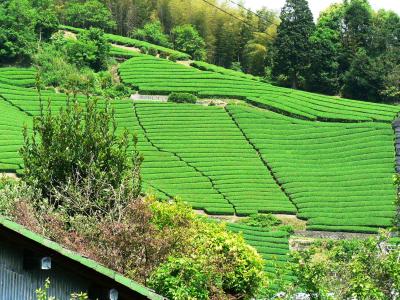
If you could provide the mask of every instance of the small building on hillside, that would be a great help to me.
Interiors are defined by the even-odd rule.
[[[125,277],[120,274],[105,267],[72,251],[67,250],[60,245],[47,239],[40,235],[28,230],[22,226],[0,216],[0,300],[36,300],[36,289],[44,287],[45,279],[49,278],[50,282],[49,296],[53,296],[58,300],[70,300],[71,293],[86,292],[91,300],[124,300],[143,299],[158,300],[165,299],[142,285]]]

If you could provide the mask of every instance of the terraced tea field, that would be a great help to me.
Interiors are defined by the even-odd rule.
[[[140,54],[122,63],[119,69],[122,81],[135,87],[143,94],[168,94],[172,92],[190,92],[204,98],[229,98],[242,99],[254,105],[298,118],[319,121],[339,121],[343,122],[370,121],[391,122],[398,112],[398,108],[394,106],[337,98],[272,86],[272,85],[232,74],[222,74],[217,71],[202,71],[195,68],[182,65],[166,60],[147,55]]]
[[[224,107],[166,103],[123,99],[113,101],[119,130],[127,129],[139,137],[138,149],[145,157],[142,170],[144,189],[162,198],[177,197],[210,214],[246,215],[261,212],[293,214],[307,221],[307,230],[375,232],[380,228],[391,227],[395,213],[396,190],[392,180],[395,169],[395,138],[391,123],[400,109],[394,106],[341,99],[275,87],[256,78],[201,62],[194,62],[192,67],[113,46],[113,55],[132,58],[121,64],[119,71],[123,82],[135,87],[143,94],[168,94],[174,91],[192,92],[201,97],[243,99],[243,104],[231,103]],[[24,123],[31,125],[32,117],[40,113],[39,95],[34,88],[35,74],[34,69],[12,68],[0,68],[0,172],[21,172],[23,166],[18,151],[23,142],[22,131]],[[242,224],[228,224],[231,230],[243,233],[245,239],[259,251],[266,261],[266,272],[273,274],[279,269],[287,269],[288,234],[249,227]],[[46,89],[42,94],[42,100],[50,99],[55,112],[66,103],[67,95]],[[285,277],[290,281],[291,273],[285,273]]]
[[[380,227],[390,227],[395,214],[395,205],[396,191],[393,181],[395,155],[394,150],[394,134],[390,123],[369,122],[355,123],[329,123],[305,121],[283,116],[269,111],[234,105],[228,105],[227,109],[249,140],[268,162],[279,182],[295,204],[298,210],[298,216],[308,220],[307,228],[317,230],[370,232],[375,231]]]
[[[238,223],[230,223],[226,226],[231,230],[242,234],[248,244],[256,248],[263,258],[265,262],[265,271],[273,277],[275,277],[278,272],[282,273],[284,279],[289,281],[293,278],[289,269],[290,260],[288,256],[289,252],[289,243],[288,245],[289,233],[282,231],[271,231],[262,228],[252,227]]]
[[[35,84],[36,70],[33,68],[22,68],[10,67],[6,67],[4,68],[0,68],[0,83],[18,86],[34,86]]]
[[[214,189],[225,201],[227,205],[227,210],[221,210],[219,202],[214,204],[211,199],[205,203],[196,203],[196,208],[203,208],[209,213],[232,213],[232,208],[238,215],[245,215],[260,212],[295,213],[295,208],[276,183],[271,175],[249,143],[245,140],[242,134],[225,110],[219,107],[208,107],[185,104],[172,104],[168,103],[156,104],[139,103],[135,105],[136,115],[148,139],[161,151],[173,154],[209,181]],[[185,178],[175,183],[180,184],[191,178]],[[193,187],[200,185],[196,181],[191,181]]]

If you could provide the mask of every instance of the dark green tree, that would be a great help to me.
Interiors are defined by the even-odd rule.
[[[53,33],[57,31],[59,26],[59,22],[55,7],[53,0],[32,0],[32,4],[36,11],[35,12],[36,19],[35,26],[35,31],[38,36],[39,41],[46,40],[50,38]]]
[[[349,70],[344,74],[344,83],[342,91],[344,97],[355,99],[375,101],[380,101],[379,91],[383,89],[383,78],[384,80],[386,66],[384,61],[378,57],[379,58],[371,58],[364,48],[360,48],[352,60]]]
[[[344,0],[344,11],[343,22],[344,26],[343,37],[343,41],[345,46],[352,55],[356,54],[359,48],[363,48],[369,51],[371,46],[372,24],[372,10],[368,0]]]
[[[248,69],[245,60],[245,52],[244,50],[246,45],[253,37],[253,29],[251,26],[253,23],[253,15],[251,12],[247,12],[244,19],[246,20],[245,24],[244,22],[240,24],[240,30],[238,40],[238,53],[237,58],[239,62],[243,65],[244,69]]]
[[[103,70],[107,68],[110,52],[111,47],[109,43],[104,36],[104,32],[100,29],[94,28],[89,29],[89,30],[79,34],[77,40],[71,40],[67,42],[66,48],[67,56],[70,62],[80,68],[85,67],[89,67],[96,71]]]
[[[309,8],[306,0],[287,0],[280,13],[281,22],[277,31],[277,37],[274,45],[275,51],[272,70],[272,74],[275,79],[289,85],[293,88],[297,88],[301,85],[300,81],[305,75],[310,63],[310,56],[311,44],[309,39],[313,32],[315,27],[312,14]]]
[[[340,93],[340,60],[343,50],[340,31],[340,23],[342,19],[342,5],[335,4],[329,7],[328,9],[321,13],[317,23],[316,29],[310,38],[311,46],[311,58],[310,67],[306,75],[306,90],[329,94],[331,95]]]
[[[67,25],[86,28],[95,27],[100,28],[104,30],[111,30],[116,28],[116,23],[112,16],[110,10],[102,3],[96,0],[83,1],[85,2],[74,1],[68,2],[65,10],[63,16]]]
[[[28,0],[9,0],[11,1],[0,2],[0,62],[7,62],[8,63],[18,61],[25,61],[29,60],[36,47],[35,43],[36,39],[35,30],[35,11]]]
[[[205,43],[203,39],[200,35],[198,31],[192,25],[188,24],[183,25],[174,27],[171,32],[171,38],[173,42],[174,48],[180,51],[187,53],[192,56],[193,59],[197,60],[201,60],[205,59]]]
[[[142,29],[135,29],[131,34],[132,37],[145,41],[166,47],[171,47],[171,45],[168,39],[168,35],[165,34],[161,25],[160,21],[154,21],[156,22],[151,22],[146,24]]]

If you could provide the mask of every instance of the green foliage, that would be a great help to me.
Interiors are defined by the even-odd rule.
[[[190,258],[170,258],[167,262],[161,265],[151,276],[148,282],[148,285],[162,295],[170,299],[182,300],[191,299],[210,299],[208,287],[210,278],[210,275],[205,273],[202,265],[195,260]]]
[[[29,60],[34,50],[36,37],[35,32],[35,12],[28,0],[11,0],[9,1],[4,1],[0,2],[0,62],[25,61]]]
[[[149,286],[153,288],[158,292],[172,299],[206,299],[218,297],[223,299],[227,296],[248,299],[257,294],[260,288],[265,284],[264,275],[262,271],[263,261],[254,249],[247,245],[242,237],[226,231],[223,225],[197,219],[193,228],[194,230],[189,237],[190,241],[186,249],[159,266],[152,274],[149,281]]]
[[[40,74],[41,84],[44,86],[49,86],[58,87],[73,93],[86,91],[88,89],[86,88],[82,90],[82,84],[93,81],[88,77],[93,77],[92,72],[88,69],[81,70],[74,64],[70,63],[64,47],[67,41],[63,40],[55,40],[51,43],[42,44],[42,46],[34,57],[34,61],[38,71]],[[93,91],[94,87],[92,85],[89,90]],[[86,83],[86,87],[88,87]]]
[[[33,198],[36,194],[34,190],[25,184],[20,184],[16,181],[5,177],[1,177],[0,180],[0,215],[7,216],[11,216],[13,210],[16,204],[16,202],[25,199]]]
[[[344,45],[351,53],[355,54],[359,48],[367,49],[369,45],[372,31],[372,10],[368,0],[350,0],[345,3],[344,10],[343,21],[346,29],[344,33]]]
[[[101,29],[91,28],[90,30],[86,31],[81,34],[79,34],[77,40],[69,40],[66,44],[66,52],[68,60],[75,65],[80,68],[87,66],[91,68],[96,71],[98,71],[106,69],[108,64],[110,53],[111,47],[109,43],[106,39],[104,33]]]
[[[198,60],[203,60],[205,57],[205,44],[204,40],[200,35],[198,31],[190,24],[184,24],[186,25],[177,26],[172,29],[171,34],[172,41],[175,49],[189,54],[193,59]]]
[[[91,0],[82,2],[78,1],[68,1],[66,7],[64,12],[63,10],[63,17],[65,21],[68,25],[86,28],[95,27],[100,28],[104,30],[111,30],[116,27],[116,23],[107,7],[101,2],[97,0]]]
[[[247,218],[241,220],[240,223],[247,224],[245,225],[251,226],[265,228],[269,228],[280,225],[282,222],[272,214],[254,214],[252,215],[251,215]]]
[[[32,137],[25,129],[24,136],[24,145],[21,151],[25,167],[24,181],[42,191],[44,196],[51,197],[54,190],[71,180],[81,183],[91,174],[99,182],[105,182],[115,188],[125,184],[137,194],[140,192],[141,182],[139,172],[140,163],[141,159],[136,151],[132,153],[130,149],[129,135],[126,131],[122,136],[117,136],[114,112],[106,102],[103,107],[95,100],[88,100],[83,108],[77,101],[68,100],[65,107],[58,114],[54,114],[49,103],[46,111],[42,108],[41,115],[33,120],[33,132]],[[94,185],[92,193],[98,192]],[[134,137],[133,146],[137,145]],[[100,197],[99,201],[105,201]]]
[[[187,93],[171,93],[168,97],[168,102],[183,103],[196,103],[197,99],[197,98],[195,95]]]
[[[293,268],[296,279],[293,286],[313,295],[313,299],[346,299],[350,298],[359,299],[390,299],[394,292],[399,290],[400,286],[400,266],[398,263],[398,258],[400,254],[399,248],[388,253],[385,246],[390,242],[384,235],[379,238],[373,238],[366,240],[359,241],[355,240],[349,241],[328,241],[318,242],[308,249],[293,253],[294,264]]]
[[[394,67],[384,78],[384,82],[383,83],[384,87],[380,92],[381,96],[387,101],[392,102],[396,102],[400,101],[400,81],[398,80],[400,77],[400,64]]]
[[[359,48],[352,61],[349,69],[344,76],[344,84],[342,90],[344,96],[349,98],[360,99],[364,99],[374,101],[380,101],[379,90],[383,89],[384,69],[383,61],[379,59],[375,59],[368,56],[367,51],[363,48]]]
[[[288,85],[294,88],[298,88],[301,84],[300,79],[306,75],[311,59],[310,55],[311,45],[309,39],[315,28],[313,21],[313,17],[306,0],[287,0],[281,12],[281,23],[278,28],[275,43],[275,50],[272,73],[275,78],[284,77]]]
[[[48,277],[45,281],[44,285],[43,287],[36,290],[35,292],[36,296],[36,300],[57,300],[55,297],[51,296],[48,295],[50,288],[51,283],[49,278]],[[89,299],[86,293],[81,292],[79,293],[75,293],[71,294],[71,300],[87,300]]]
[[[41,0],[39,1],[33,1],[33,6],[36,10],[35,14],[36,18],[35,31],[39,38],[39,41],[46,40],[50,38],[52,34],[58,30],[59,22],[56,10],[54,1],[50,0]]]
[[[140,40],[146,41],[153,44],[159,45],[165,47],[171,47],[171,45],[166,34],[164,34],[162,26],[160,22],[158,21],[154,21],[156,22],[151,22],[146,24],[142,29],[135,29],[131,34],[131,36]]]
[[[316,29],[310,38],[311,48],[311,57],[312,57],[309,70],[306,74],[306,86],[307,90],[327,94],[334,95],[338,93],[339,89],[339,56],[341,49],[340,38],[339,33],[323,25],[317,25]]]

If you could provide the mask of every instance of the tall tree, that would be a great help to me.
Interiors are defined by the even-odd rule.
[[[313,17],[306,0],[287,0],[280,13],[281,22],[277,31],[277,37],[275,43],[275,48],[274,61],[272,70],[272,74],[275,79],[279,80],[283,79],[284,82],[294,88],[298,88],[300,83],[300,79],[304,77],[310,63],[310,54],[311,44],[309,39],[313,32],[315,27],[313,21]]]
[[[90,0],[82,3],[73,1],[67,4],[66,8],[64,12],[64,18],[67,24],[74,26],[87,28],[91,27],[95,27],[100,28],[104,30],[110,30],[115,29],[116,25],[115,21],[112,17],[110,10],[102,3],[97,0]]]
[[[341,25],[343,18],[343,5],[337,4],[333,4],[320,14],[316,27],[316,29],[310,38],[311,46],[311,55],[312,59],[310,63],[310,67],[306,75],[306,89],[310,91],[324,93],[332,95],[339,93],[340,87],[340,60],[343,50],[341,39]]]
[[[177,26],[173,28],[171,33],[173,44],[175,49],[182,51],[191,55],[193,59],[197,60],[201,60],[205,58],[205,43],[202,37],[200,36],[198,31],[193,26],[189,24],[184,24],[186,25]]]
[[[142,40],[147,41],[154,44],[160,45],[166,47],[171,47],[171,45],[168,39],[168,37],[164,32],[161,24],[160,21],[156,21],[148,23],[141,29],[135,29],[131,34],[132,37]]]
[[[344,41],[345,45],[351,53],[351,54],[355,55],[361,47],[369,51],[370,46],[372,30],[372,10],[368,0],[344,0],[344,17],[343,21],[344,25]]]
[[[5,62],[24,61],[29,60],[35,48],[35,12],[28,0],[9,0],[11,1],[0,2],[0,63]]]

